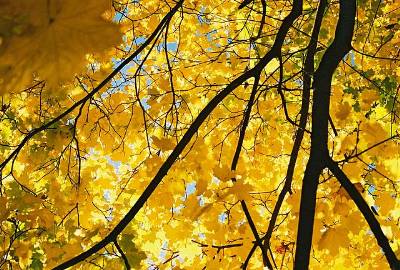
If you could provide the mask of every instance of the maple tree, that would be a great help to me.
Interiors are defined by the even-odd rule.
[[[398,192],[400,175],[399,119],[400,59],[400,2],[396,0],[282,1],[251,0],[237,1],[213,0],[116,1],[103,0],[71,1],[53,0],[0,0],[0,163],[0,269],[225,269],[400,269],[400,200]]]

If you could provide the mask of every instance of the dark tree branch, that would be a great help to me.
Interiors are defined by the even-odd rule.
[[[316,200],[319,177],[322,171],[326,166],[325,157],[329,154],[327,145],[328,141],[329,106],[330,102],[331,84],[333,74],[339,63],[351,48],[351,43],[354,29],[356,10],[356,0],[340,0],[340,6],[339,17],[333,42],[328,48],[323,56],[319,66],[314,75],[314,87],[315,89],[313,97],[312,118],[311,151],[309,160],[306,167],[302,187],[300,207],[299,222],[298,226],[296,248],[294,270],[308,270],[312,239]]]
[[[293,5],[293,7],[291,13],[284,19],[282,24],[277,35],[277,38],[271,51],[274,50],[278,50],[276,54],[277,54],[278,58],[281,54],[281,48],[286,35],[289,29],[293,24],[296,19],[301,15],[303,2],[302,0],[296,0]],[[243,269],[247,269],[248,264],[252,256],[256,249],[257,245],[255,244],[254,244],[241,268]]]
[[[367,222],[377,241],[379,245],[382,249],[391,269],[396,270],[400,269],[400,263],[392,249],[387,238],[384,234],[381,228],[379,223],[374,214],[357,189],[351,182],[349,179],[339,167],[338,164],[329,157],[327,157],[327,165],[329,169],[339,181],[356,205],[364,217]]]
[[[303,139],[306,128],[308,114],[310,101],[311,79],[314,71],[314,56],[317,50],[318,38],[325,9],[327,4],[327,0],[322,0],[318,7],[316,18],[306,54],[306,59],[304,64],[302,102],[300,112],[300,116],[299,127],[296,132],[295,138],[286,175],[285,183],[283,188],[279,194],[278,199],[274,207],[268,227],[267,231],[264,237],[264,246],[270,250],[270,241],[282,204],[287,193],[291,193],[291,186],[295,167],[302,140]],[[245,261],[244,266],[247,266],[250,259],[256,248],[255,244],[250,251]]]
[[[116,240],[113,241],[115,242],[113,242],[115,246],[120,254],[124,262],[125,266],[126,269],[129,270],[131,269],[131,267],[129,263],[128,259]]]
[[[252,0],[243,0],[243,1],[239,6],[238,8],[239,10],[247,6],[254,1]]]
[[[328,118],[329,122],[329,123],[333,131],[335,136],[338,136],[338,132],[337,131],[333,121],[330,115],[329,116],[329,120]]]
[[[262,6],[262,16],[259,28],[258,33],[256,37],[256,39],[260,38],[262,34],[263,29],[265,24],[266,14],[266,9],[267,7],[266,0],[261,0]]]
[[[217,249],[217,253],[224,249],[238,247],[243,246],[243,243],[228,244],[224,245],[210,245],[199,242],[195,240],[191,240],[192,242],[197,244],[201,247],[211,247]]]
[[[252,90],[245,112],[240,130],[238,142],[235,151],[233,159],[231,165],[231,170],[236,170],[246,132],[250,119],[252,109],[257,91],[259,83],[260,75],[259,73],[254,76],[254,82]],[[262,254],[263,260],[265,265],[272,269],[272,265],[268,257],[267,253],[267,249],[263,248],[262,241],[258,233],[257,229],[251,216],[245,201],[241,199],[240,203],[243,211],[249,224],[256,241],[256,244],[260,247]],[[236,182],[236,178],[232,178],[232,182]]]
[[[284,112],[285,117],[288,122],[294,126],[298,126],[297,125],[290,117],[287,108],[287,103],[284,95],[282,90],[283,76],[283,65],[282,58],[283,57],[279,56],[279,82],[277,87],[277,91],[281,99],[282,105]]]
[[[346,162],[354,158],[356,158],[373,149],[374,148],[379,146],[387,142],[400,137],[400,134],[396,134],[392,136],[373,145],[372,145],[365,149],[361,151],[349,156],[344,156],[346,157],[342,160],[338,161],[339,163],[342,162]]]
[[[299,127],[296,132],[295,141],[291,153],[284,186],[278,197],[278,199],[275,205],[267,231],[264,242],[264,246],[270,246],[270,241],[282,204],[287,193],[292,193],[291,186],[298,155],[304,135],[306,127],[308,115],[310,101],[311,81],[312,75],[314,72],[314,57],[317,50],[318,39],[323,17],[327,4],[327,0],[322,0],[318,7],[316,18],[312,33],[310,42],[307,50],[303,76],[303,85],[302,102],[300,112],[300,116]]]
[[[238,143],[237,144],[234,155],[231,165],[231,170],[236,170],[236,169],[241,151],[241,150],[245,136],[246,130],[250,119],[251,111],[252,107],[254,103],[255,97],[257,90],[259,84],[260,74],[256,74],[254,83],[250,97],[245,112],[242,123],[239,135]],[[237,179],[233,179],[234,183]]]

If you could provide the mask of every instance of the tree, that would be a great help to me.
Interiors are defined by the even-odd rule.
[[[2,95],[0,132],[1,268],[12,269],[223,269],[400,269],[399,185],[400,171],[399,123],[400,49],[399,1],[357,0],[286,1],[246,0],[242,2],[213,0],[115,1],[0,0],[0,91]]]

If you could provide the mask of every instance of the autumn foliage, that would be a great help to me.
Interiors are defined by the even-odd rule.
[[[236,1],[214,0],[113,0],[0,0],[0,269],[222,269],[400,269],[400,129],[399,125],[400,53],[400,1],[396,0],[296,0],[282,1],[252,0]]]

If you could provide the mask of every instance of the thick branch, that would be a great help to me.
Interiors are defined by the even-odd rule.
[[[320,30],[325,9],[327,4],[327,0],[322,0],[319,4],[310,42],[307,50],[303,76],[303,85],[302,102],[300,112],[300,116],[299,127],[296,132],[295,139],[291,153],[284,186],[278,197],[278,199],[275,205],[267,231],[264,242],[265,247],[269,247],[272,233],[276,223],[279,212],[285,197],[288,192],[291,192],[291,186],[298,155],[304,135],[306,127],[309,108],[310,101],[311,79],[314,72],[314,56],[316,52],[318,40],[318,37]]]
[[[299,222],[297,236],[295,260],[294,270],[304,270],[308,269],[311,248],[318,182],[320,173],[326,166],[325,157],[329,155],[327,146],[328,138],[329,108],[330,100],[332,76],[339,63],[351,48],[351,44],[355,20],[356,10],[356,0],[340,0],[340,7],[339,18],[333,42],[328,48],[323,56],[320,64],[314,75],[314,85],[315,89],[313,97],[312,120],[311,147],[310,159],[307,164],[304,176],[301,195]]]
[[[306,127],[309,108],[310,100],[311,80],[314,69],[314,57],[317,48],[318,38],[327,1],[323,0],[319,4],[316,17],[306,55],[306,59],[304,64],[303,79],[303,83],[302,102],[300,112],[300,117],[299,126],[296,132],[294,145],[293,146],[288,167],[284,186],[279,195],[270,219],[267,231],[264,237],[264,247],[270,249],[270,241],[282,204],[287,193],[291,191],[291,185],[295,167],[302,140],[303,139]],[[256,249],[256,245],[254,245],[249,254],[243,266],[247,266],[250,259]]]

